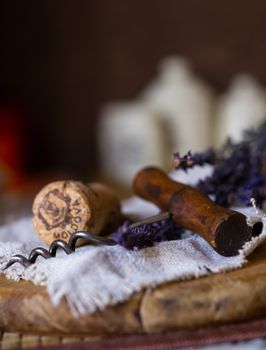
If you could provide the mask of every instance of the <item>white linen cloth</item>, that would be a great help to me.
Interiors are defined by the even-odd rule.
[[[53,304],[57,305],[65,296],[72,312],[75,316],[104,309],[107,305],[113,305],[126,300],[135,292],[148,287],[152,287],[168,281],[196,278],[205,275],[239,268],[247,262],[247,256],[262,242],[266,240],[266,219],[263,213],[255,211],[253,207],[240,209],[247,215],[256,217],[250,220],[260,220],[264,223],[261,235],[254,238],[244,246],[239,255],[234,257],[223,257],[218,254],[200,237],[194,234],[186,234],[183,239],[160,243],[153,247],[132,251],[127,250],[120,245],[102,247],[86,246],[79,248],[74,254],[66,255],[63,251],[58,251],[57,257],[45,260],[40,256],[36,263],[27,268],[17,264],[2,272],[9,278],[16,280],[23,279],[46,286],[49,295]],[[48,247],[44,243],[40,242],[33,230],[31,218],[27,217],[0,227],[0,268],[4,267],[8,260],[15,254],[20,254],[28,256],[31,249],[37,246]],[[123,204],[124,213],[130,213],[142,217],[156,214],[158,210],[155,206],[134,196]],[[173,177],[186,183],[193,184],[200,177],[205,177],[212,169],[208,167],[191,169],[188,173],[178,172]]]

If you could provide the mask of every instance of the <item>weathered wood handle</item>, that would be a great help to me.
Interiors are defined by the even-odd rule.
[[[247,225],[245,216],[241,213],[224,208],[216,204],[205,195],[193,187],[171,180],[164,172],[159,169],[150,167],[142,170],[135,177],[133,186],[136,194],[145,199],[151,201],[158,206],[162,210],[171,212],[175,223],[200,235],[220,254],[226,256],[232,256],[237,255],[239,250],[252,236],[252,228]]]

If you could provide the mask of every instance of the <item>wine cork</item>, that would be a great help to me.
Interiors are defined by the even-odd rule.
[[[119,199],[109,187],[99,183],[84,184],[76,181],[58,181],[49,184],[42,189],[37,195],[33,204],[33,225],[37,234],[42,241],[48,244],[57,239],[60,239],[67,242],[73,233],[79,231],[87,231],[96,235],[106,235],[112,232],[120,223],[121,219],[121,215]],[[83,244],[82,240],[78,240],[79,245]]]

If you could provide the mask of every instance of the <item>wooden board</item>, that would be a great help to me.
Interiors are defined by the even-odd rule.
[[[75,343],[80,342],[85,343],[87,338],[81,337],[64,337],[49,335],[26,334],[14,333],[8,333],[6,332],[2,334],[0,345],[1,350],[10,350],[27,349],[33,347],[37,347],[39,348],[50,345],[61,345]]]
[[[168,283],[151,290],[147,290],[134,294],[130,300],[114,307],[108,307],[104,311],[76,318],[72,317],[65,300],[57,308],[53,307],[44,288],[25,281],[15,282],[0,276],[0,330],[11,332],[23,332],[62,335],[85,335],[95,337],[113,334],[133,334],[145,332],[149,333],[182,329],[189,329],[208,325],[228,323],[266,316],[266,243],[253,253],[248,264],[241,269],[225,273],[213,275],[192,280]]]

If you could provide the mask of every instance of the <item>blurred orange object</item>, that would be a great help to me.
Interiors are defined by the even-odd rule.
[[[25,139],[23,119],[23,114],[19,108],[13,107],[4,107],[0,106],[0,189],[11,189],[16,186],[22,181],[24,176],[25,148]]]

